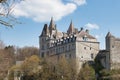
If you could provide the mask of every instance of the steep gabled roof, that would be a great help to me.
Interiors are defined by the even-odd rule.
[[[58,31],[56,31],[56,39],[59,39],[63,37],[63,33]]]
[[[106,38],[109,37],[114,37],[109,31],[106,36]]]
[[[68,36],[68,34],[63,32],[63,36],[64,38]]]
[[[82,30],[76,35],[79,37],[85,37],[86,36],[88,38],[92,39],[96,39],[96,38],[86,32],[87,31]]]
[[[110,37],[111,35],[111,33],[109,31],[106,36],[106,37]]]

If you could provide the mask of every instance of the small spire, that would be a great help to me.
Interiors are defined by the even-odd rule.
[[[69,33],[67,34],[73,33],[75,30],[71,19],[71,22],[67,32]]]
[[[55,25],[53,19],[53,17],[51,17],[51,20],[49,26],[50,35],[51,35],[53,30],[55,30]]]
[[[51,17],[51,19],[49,27],[50,30],[54,30],[55,29],[55,25],[53,19],[53,17]]]
[[[74,28],[73,27],[73,23],[71,19],[70,27]]]

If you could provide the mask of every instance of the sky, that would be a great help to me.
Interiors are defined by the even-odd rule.
[[[71,21],[71,19],[74,25],[74,26],[80,30],[81,26],[82,27],[85,29],[89,29],[91,34],[97,38],[100,43],[100,48],[103,49],[105,48],[105,37],[108,31],[110,31],[114,36],[119,37],[120,37],[120,0],[25,0],[15,5],[14,9],[12,11],[12,15],[23,24],[15,24],[13,28],[8,28],[2,25],[0,25],[0,39],[7,45],[12,45],[20,47],[29,46],[39,47],[39,37],[45,23],[49,24],[51,17],[53,17],[54,21],[57,24],[57,28],[59,31],[66,32],[68,28]]]

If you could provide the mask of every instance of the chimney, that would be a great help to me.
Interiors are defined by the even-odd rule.
[[[86,28],[86,33],[90,34],[89,33],[89,30],[87,29]]]
[[[81,27],[81,32],[83,29],[83,27]]]

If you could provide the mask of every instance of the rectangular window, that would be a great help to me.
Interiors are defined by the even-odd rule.
[[[83,58],[83,56],[80,57]]]
[[[67,50],[67,44],[65,50],[66,52]]]
[[[114,48],[113,44],[112,47],[113,48]]]
[[[86,47],[84,47],[84,50],[86,50]]]
[[[73,43],[72,45],[72,50],[74,50],[75,49],[75,45]]]
[[[49,56],[49,51],[47,51],[47,56]]]
[[[41,57],[44,58],[44,52],[42,52]]]
[[[90,46],[90,51],[92,49]]]
[[[69,54],[69,58],[71,58],[71,54]]]
[[[44,42],[44,38],[42,38],[42,42]]]
[[[59,53],[61,53],[61,48],[59,46]]]
[[[59,53],[59,49],[57,48],[56,52],[57,50],[57,53]]]
[[[85,35],[83,38],[83,41],[88,41],[88,39]]]
[[[42,45],[42,50],[44,50],[44,45]]]
[[[49,43],[47,43],[47,48],[49,48]]]
[[[67,54],[65,54],[65,58],[67,58]]]
[[[92,53],[91,55],[91,59],[93,59],[94,58],[94,54]]]
[[[60,57],[58,54],[58,61]]]
[[[69,52],[71,48],[71,47],[69,44]]]
[[[61,47],[63,48],[63,53],[65,51],[64,48],[65,47]]]

